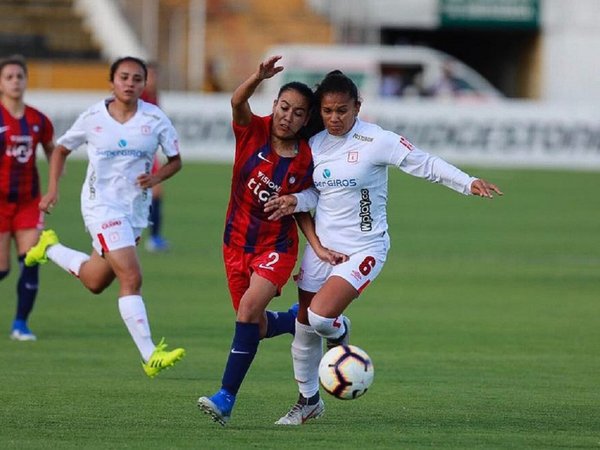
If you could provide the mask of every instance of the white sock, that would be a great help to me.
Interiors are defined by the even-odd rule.
[[[118,303],[120,314],[132,337],[144,361],[148,361],[154,350],[155,346],[152,340],[145,307],[142,297],[139,295],[130,295],[128,296],[120,297]]]
[[[310,326],[302,324],[296,321],[295,335],[291,348],[295,378],[298,384],[300,393],[306,398],[312,397],[319,391],[318,368],[322,355],[322,338]]]
[[[80,268],[82,264],[90,259],[90,256],[84,253],[71,249],[59,243],[49,247],[46,252],[47,257],[62,268],[78,277]]]

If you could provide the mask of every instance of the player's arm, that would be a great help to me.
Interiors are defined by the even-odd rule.
[[[71,151],[62,145],[59,145],[52,150],[50,159],[47,191],[40,201],[39,205],[39,209],[47,213],[53,208],[58,201],[59,197],[59,180],[64,171],[66,160]]]
[[[271,213],[268,220],[277,220],[286,215],[289,215],[298,212],[306,212],[315,209],[318,201],[319,195],[317,189],[313,186],[298,193],[272,197],[265,203],[264,212]]]
[[[41,144],[45,155],[48,162],[50,162],[52,153],[55,147],[54,140],[49,141]]]
[[[306,212],[295,213],[294,216],[295,220],[311,246],[320,259],[333,265],[339,264],[348,260],[348,256],[338,252],[334,251],[322,246],[321,242],[316,234],[315,229],[314,219],[310,213]]]
[[[466,195],[471,194],[489,198],[493,198],[493,194],[503,195],[502,191],[495,185],[484,180],[470,176],[458,168],[447,162],[438,156],[432,155],[417,148],[413,148],[403,160],[400,165],[400,169],[409,174],[415,176],[422,178],[434,183],[440,183],[456,191]]]
[[[137,179],[139,186],[144,189],[153,187],[171,177],[179,171],[180,171],[182,167],[181,155],[177,154],[172,156],[168,156],[166,163],[159,168],[159,170],[154,173],[140,175]]]
[[[276,63],[283,57],[279,56],[272,56],[260,63],[258,69],[233,92],[231,101],[233,120],[237,125],[245,126],[250,123],[252,116],[252,112],[248,100],[254,93],[256,89],[263,80],[270,78],[283,70],[282,66],[276,66]]]

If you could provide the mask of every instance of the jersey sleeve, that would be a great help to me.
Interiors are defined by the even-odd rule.
[[[389,165],[399,167],[414,147],[406,139],[399,135],[390,131],[382,131],[382,132],[379,138],[380,141],[374,157],[375,158],[374,163],[380,165]]]
[[[73,151],[77,149],[87,141],[87,133],[85,127],[86,118],[89,114],[89,110],[81,114],[67,131],[57,140],[57,144],[64,146],[68,151]]]
[[[294,213],[301,212],[305,212],[310,211],[316,208],[319,196],[318,190],[314,186],[297,193],[293,194],[297,200],[297,204]]]
[[[163,114],[161,118],[161,126],[160,131],[158,137],[159,143],[162,149],[163,154],[168,157],[172,157],[177,155],[180,153],[179,148],[179,140],[178,135],[176,130],[169,119]]]
[[[417,148],[413,148],[399,167],[404,172],[417,177],[422,178],[434,183],[439,183],[467,196],[471,194],[470,188],[472,183],[476,178],[470,176],[456,167],[439,157],[432,155]]]
[[[246,152],[252,152],[256,150],[258,145],[261,145],[268,140],[269,132],[268,122],[265,117],[262,117],[252,114],[251,120],[249,124],[245,126],[232,122],[232,126],[236,142],[236,146],[235,150],[236,154],[236,158]]]
[[[39,141],[43,144],[46,144],[52,141],[54,137],[54,127],[52,123],[49,118],[45,115],[40,113],[42,118],[42,123],[43,123],[41,136]]]

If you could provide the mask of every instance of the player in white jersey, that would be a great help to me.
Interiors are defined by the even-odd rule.
[[[80,116],[72,126],[58,141],[58,145],[51,159],[47,194],[42,197],[39,208],[48,214],[58,201],[58,186],[68,155],[86,144],[89,161],[86,177],[81,193],[81,209],[85,225],[92,238],[92,254],[88,255],[60,244],[54,230],[43,231],[38,243],[26,254],[25,265],[34,265],[51,260],[64,269],[78,277],[84,286],[95,294],[99,294],[117,278],[120,283],[118,305],[121,316],[142,356],[144,372],[151,377],[180,360],[186,354],[182,348],[167,351],[163,340],[156,346],[152,340],[145,307],[141,294],[142,274],[136,251],[136,245],[143,229],[147,226],[152,187],[175,174],[181,167],[177,134],[170,121],[158,107],[139,100],[147,80],[147,68],[142,60],[132,57],[123,57],[114,62],[110,69],[110,78],[114,96],[92,106]],[[168,160],[157,173],[151,173],[152,162],[159,145]]]
[[[300,305],[292,349],[294,371],[300,393],[298,401],[276,424],[299,425],[311,418],[320,416],[325,409],[319,396],[318,367],[322,354],[322,337],[326,337],[328,347],[348,343],[349,321],[343,314],[346,308],[379,274],[385,262],[390,243],[386,213],[388,166],[394,166],[409,174],[442,184],[466,195],[472,194],[490,198],[496,193],[502,195],[497,186],[481,179],[474,178],[448,163],[415,147],[403,137],[373,124],[362,121],[357,117],[361,106],[356,85],[338,70],[327,75],[317,89],[316,95],[325,129],[309,140],[315,165],[313,176],[315,188],[296,194],[278,197],[268,202],[265,209],[273,219],[295,212],[315,209],[316,234],[324,246],[349,256],[348,262],[333,266],[318,260],[310,246],[306,246],[297,281]]]

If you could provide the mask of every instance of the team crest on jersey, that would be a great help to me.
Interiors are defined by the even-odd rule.
[[[150,126],[144,125],[141,128],[141,134],[144,135],[149,135],[151,134],[151,130]]]
[[[127,141],[124,139],[120,139],[118,142],[118,146],[121,148],[123,148],[127,146]]]
[[[292,185],[293,184],[297,181],[296,180],[295,174],[291,173],[288,176],[288,184]]]
[[[37,133],[38,133],[40,129],[38,125],[36,124],[37,125],[33,125],[33,128],[32,126],[34,132]]]
[[[347,153],[347,162],[350,163],[357,163],[359,158],[359,155],[357,151],[351,151]]]
[[[100,133],[104,130],[103,129],[101,126],[95,126],[93,129],[94,132],[99,134]]]

